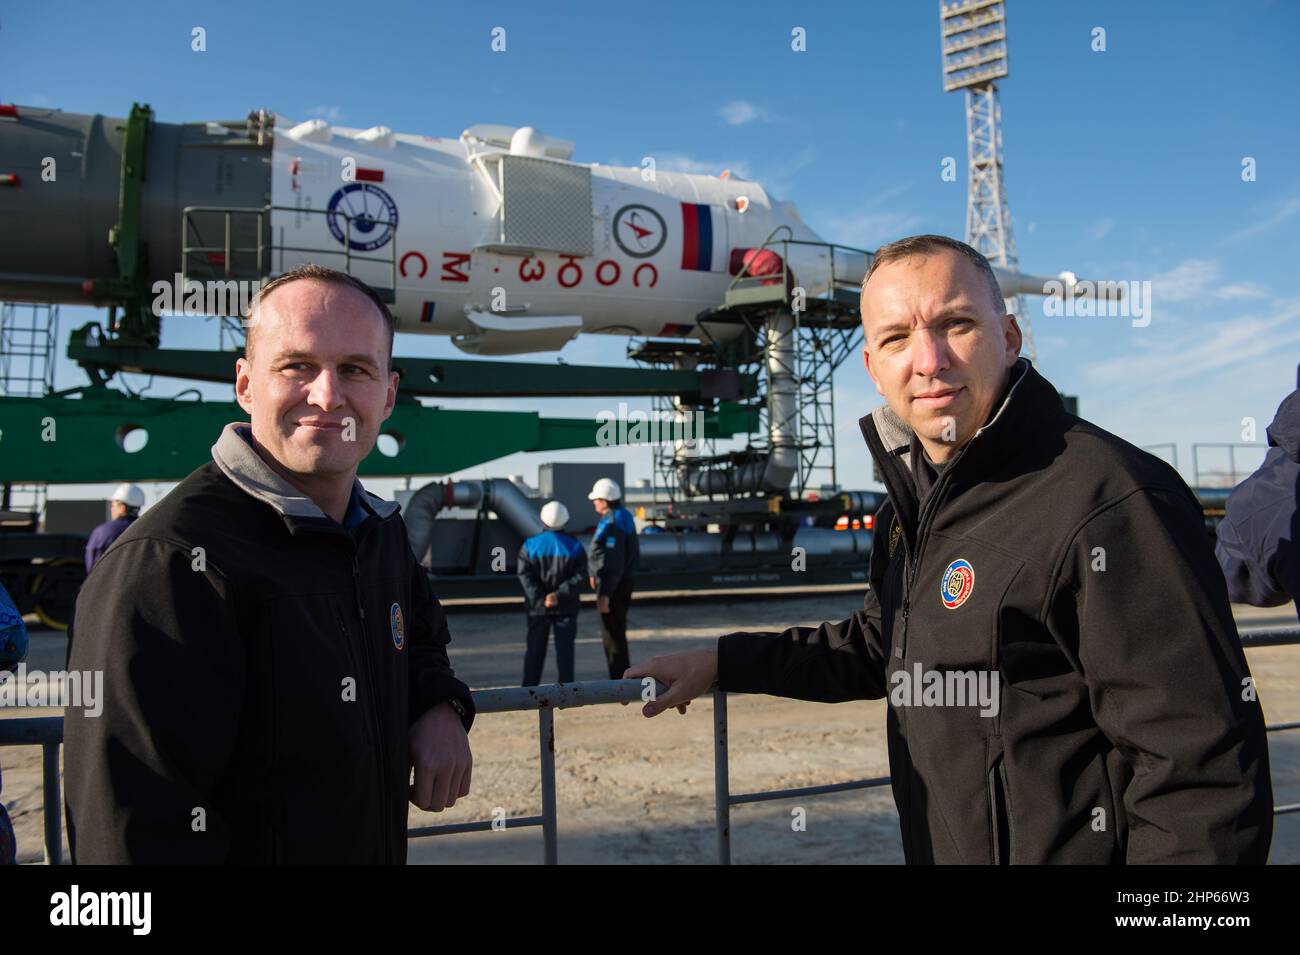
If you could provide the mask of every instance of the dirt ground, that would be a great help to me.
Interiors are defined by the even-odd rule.
[[[559,861],[566,863],[708,863],[716,860],[711,701],[702,698],[684,717],[673,711],[647,721],[636,706],[606,705],[559,711],[555,716]],[[828,705],[753,696],[729,698],[731,786],[733,793],[795,787],[887,775],[884,700]],[[899,863],[903,858],[892,796],[886,788],[744,805],[732,809],[732,859],[738,863]],[[769,630],[845,617],[861,604],[860,592],[842,591],[779,599],[719,598],[702,602],[633,604],[629,632],[633,662],[658,654],[706,646],[729,630]],[[411,810],[410,826],[490,819],[499,806],[509,819],[541,812],[536,712],[481,715],[471,735],[476,761],[471,795],[440,815]],[[473,688],[515,685],[522,674],[524,623],[521,612],[451,612],[452,665]],[[509,829],[416,839],[409,844],[412,863],[541,863],[542,840],[540,828]],[[39,747],[0,748],[4,802],[16,824],[21,862],[41,861],[42,829]],[[1269,723],[1300,720],[1300,646],[1252,649],[1247,652]],[[1295,803],[1300,797],[1300,731],[1269,734],[1276,803]],[[596,615],[584,610],[579,623],[575,676],[581,681],[607,678]],[[1271,863],[1300,863],[1300,814],[1277,817]],[[61,634],[37,630],[33,635],[29,669],[62,669],[65,650]],[[1236,607],[1241,629],[1297,624],[1291,612]],[[5,715],[54,715],[59,710],[5,710]],[[793,811],[803,810],[807,827],[794,831]],[[553,651],[548,657],[544,680],[555,680]]]

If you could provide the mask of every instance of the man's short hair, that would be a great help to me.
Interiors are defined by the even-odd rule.
[[[294,281],[312,279],[336,285],[354,288],[363,294],[374,304],[383,320],[387,331],[388,353],[388,368],[392,369],[392,352],[396,321],[388,307],[371,287],[348,273],[311,263],[297,267],[270,280],[261,286],[250,305],[244,324],[246,336],[245,357],[251,361],[257,312],[269,295],[277,289]]]
[[[957,252],[973,263],[985,280],[996,315],[1003,316],[1007,311],[1002,291],[991,265],[985,256],[967,243],[945,236],[933,234],[923,234],[904,238],[881,247],[876,253],[863,281],[863,289],[876,270],[886,264],[917,256],[925,256],[943,249]]]

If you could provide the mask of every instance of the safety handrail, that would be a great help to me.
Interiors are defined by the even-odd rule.
[[[536,686],[497,688],[472,691],[476,709],[479,714],[537,710],[539,717],[539,748],[541,760],[542,813],[506,821],[506,828],[541,826],[546,865],[558,862],[555,763],[554,710],[585,706],[638,701],[648,698],[648,684],[641,680],[626,679]],[[731,864],[731,807],[744,804],[883,787],[891,782],[887,776],[786,789],[736,793],[730,791],[727,692],[714,689],[715,826],[718,863]],[[0,746],[39,745],[43,748],[44,844],[47,864],[60,864],[62,850],[59,748],[63,738],[63,717],[0,718]],[[1243,647],[1251,648],[1300,644],[1300,627],[1292,628],[1265,628],[1239,633]],[[494,829],[498,822],[485,820],[408,829],[408,839]],[[1266,725],[1267,734],[1300,729],[1300,720]],[[1300,813],[1300,802],[1273,807],[1276,816]],[[664,692],[665,686],[657,683],[655,693]]]
[[[343,256],[345,273],[352,274],[353,262],[371,262],[387,266],[391,277],[391,289],[396,293],[398,272],[396,221],[379,217],[365,217],[367,221],[391,228],[387,256],[370,256],[354,253],[351,242],[353,220],[363,218],[344,211],[268,204],[260,207],[205,205],[186,206],[182,210],[182,247],[181,275],[183,283],[190,277],[192,255],[219,253],[223,256],[222,266],[225,279],[232,279],[232,263],[236,253],[255,253],[257,279],[268,278],[276,252],[280,253],[282,269],[284,252],[299,252],[318,255]],[[325,216],[342,220],[344,224],[344,239],[342,249],[288,245],[266,240],[268,218],[275,212]],[[220,246],[190,245],[191,227],[199,235],[192,216],[202,214],[222,214],[224,243]],[[257,240],[256,246],[236,246],[232,244],[232,216],[255,216]]]

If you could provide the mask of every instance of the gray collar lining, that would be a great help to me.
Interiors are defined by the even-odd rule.
[[[268,504],[283,516],[301,518],[327,518],[325,514],[316,503],[296,489],[269,467],[252,446],[247,437],[250,427],[247,422],[231,422],[226,425],[212,450],[213,460],[232,483],[251,496]],[[364,507],[381,518],[387,518],[400,508],[396,502],[386,501],[366,491],[359,481],[354,478],[354,486]]]
[[[902,459],[905,469],[911,470],[910,449],[913,432],[888,405],[884,405],[869,413],[881,441],[887,453],[896,454]],[[995,423],[1009,404],[1016,389],[1025,378],[1029,365],[1028,360],[1020,356],[1010,369],[1014,379],[995,415],[972,436],[973,440]]]

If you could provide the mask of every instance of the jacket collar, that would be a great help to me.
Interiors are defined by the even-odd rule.
[[[982,427],[976,431],[961,454],[963,472],[967,473],[990,455],[1008,456],[1024,443],[1037,421],[1064,414],[1064,406],[1055,388],[1035,370],[1026,358],[1020,357],[1011,368],[1011,384],[998,409]],[[859,419],[860,428],[881,474],[892,471],[893,459],[901,460],[903,472],[911,475],[910,453],[913,431],[886,405]]]
[[[291,485],[267,465],[250,443],[251,429],[247,422],[233,422],[226,425],[212,450],[213,460],[230,481],[250,496],[269,505],[288,521],[322,519],[334,523],[315,502]],[[369,494],[355,477],[353,490],[365,509],[382,519],[387,519],[399,511],[399,504]]]

